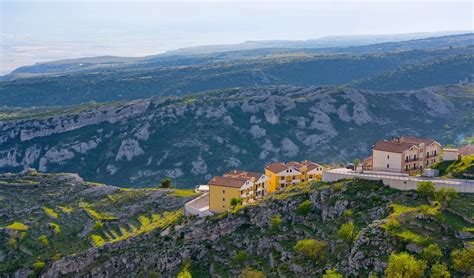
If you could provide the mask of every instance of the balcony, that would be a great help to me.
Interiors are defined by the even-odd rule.
[[[427,155],[426,158],[434,158],[438,157],[438,154],[429,154],[431,155]]]
[[[420,160],[420,158],[418,157],[414,157],[416,158],[405,158],[405,162],[415,162]]]

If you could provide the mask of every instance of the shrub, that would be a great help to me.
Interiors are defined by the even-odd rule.
[[[326,270],[325,274],[323,274],[322,278],[343,278],[343,275],[339,273],[334,269],[328,269],[330,270]]]
[[[169,178],[165,178],[160,180],[160,184],[159,187],[162,188],[172,188],[173,186],[173,181]]]
[[[431,268],[430,278],[450,278],[451,276],[451,275],[446,264],[442,263],[435,263]]]
[[[423,181],[425,182],[418,182],[416,191],[417,191],[420,196],[428,200],[434,197],[436,191],[433,182],[427,181]]]
[[[407,277],[414,278],[423,277],[426,266],[426,262],[418,260],[409,254],[404,252],[398,254],[394,253],[391,254],[388,261],[388,265],[385,271],[387,278],[392,278]]]
[[[467,248],[469,249],[455,250],[451,253],[451,257],[453,265],[453,269],[459,272],[465,273],[469,273],[474,271],[474,264],[471,262],[474,262],[474,248]]]
[[[15,222],[5,227],[7,229],[13,230],[24,231],[28,230],[29,228],[28,226],[18,222]]]
[[[296,212],[297,212],[298,215],[305,216],[311,211],[312,205],[312,204],[310,200],[306,200],[299,204],[299,205]]]
[[[72,208],[64,206],[59,206],[59,207],[61,210],[62,211],[67,214],[70,214],[73,210]]]
[[[45,214],[51,218],[58,219],[59,215],[52,209],[51,208],[43,207],[43,212],[44,210]]]
[[[92,228],[93,230],[97,230],[103,228],[104,224],[103,222],[97,221],[96,221],[93,226]]]
[[[456,198],[458,194],[457,193],[456,189],[452,188],[444,189],[446,188],[440,188],[436,193],[435,199],[443,205],[443,207],[448,207],[451,201]]]
[[[7,243],[7,244],[10,248],[15,249],[17,248],[17,239],[15,238],[10,238]]]
[[[275,215],[270,218],[270,223],[273,228],[277,228],[281,225],[282,221],[280,216],[279,215]]]
[[[344,218],[349,219],[353,216],[353,211],[350,209],[348,209],[344,211],[343,216]]]
[[[192,276],[189,269],[190,269],[190,263],[191,265],[189,258],[186,258],[184,261],[183,266],[180,272],[178,273],[177,278],[192,278]]]
[[[241,205],[243,203],[243,199],[241,198],[232,198],[230,202],[230,204],[234,209],[237,205]]]
[[[319,241],[314,239],[305,239],[303,240],[299,240],[294,247],[294,250],[298,252],[304,257],[311,260],[320,261],[324,258],[324,253],[327,247],[327,243],[323,241]]]
[[[91,235],[91,239],[94,245],[94,246],[98,247],[102,246],[106,243],[105,239],[100,235],[95,234]]]
[[[44,268],[45,267],[45,263],[41,261],[36,261],[38,262],[35,262],[33,266],[34,270],[38,271]]]
[[[44,235],[40,235],[42,236],[39,236],[37,240],[44,246],[48,246],[49,244],[48,238]]]
[[[53,230],[54,234],[58,235],[59,234],[61,233],[61,229],[59,225],[55,223],[48,223],[49,227]]]
[[[236,264],[242,264],[246,262],[248,258],[247,252],[243,250],[237,252],[233,259]]]
[[[243,272],[237,277],[240,278],[264,278],[266,277],[264,273],[261,271],[252,269],[248,267],[243,270]]]
[[[358,232],[353,222],[351,221],[348,222],[341,225],[338,231],[338,237],[344,241],[350,244],[351,244],[356,240],[358,236]]]
[[[421,253],[421,257],[429,263],[432,264],[438,261],[443,255],[443,254],[440,248],[437,244],[430,244],[430,245],[424,248]]]

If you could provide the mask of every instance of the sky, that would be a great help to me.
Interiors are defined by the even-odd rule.
[[[179,48],[200,45],[238,43],[250,40],[266,40],[279,39],[302,40],[337,35],[378,34],[388,34],[464,30],[473,30],[473,1],[410,1],[406,0],[390,1],[375,0],[369,1],[290,1],[250,0],[240,1],[222,0],[218,1],[180,0],[171,1],[155,0],[122,1],[106,0],[0,0],[0,75],[5,74],[20,66],[46,61],[61,59],[103,55],[134,56],[152,55]]]

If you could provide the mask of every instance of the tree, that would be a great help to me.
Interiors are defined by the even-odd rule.
[[[353,242],[357,239],[358,235],[358,232],[352,220],[341,225],[338,231],[338,237],[349,244],[351,246]]]
[[[359,166],[361,162],[360,159],[355,159],[353,162],[355,172],[356,170],[357,172],[357,169]]]
[[[279,215],[275,215],[270,218],[270,223],[272,227],[273,228],[277,228],[281,225],[282,221],[280,216]]]
[[[418,182],[417,187],[417,191],[419,195],[429,201],[430,199],[434,197],[436,191],[434,186],[433,182],[428,181],[424,181],[422,182]]]
[[[343,275],[339,273],[338,273],[336,269],[330,269],[326,270],[325,274],[323,274],[322,278],[343,278]]]
[[[266,277],[264,273],[261,271],[252,269],[248,267],[246,267],[243,271],[238,277],[239,278],[264,278]]]
[[[177,278],[192,278],[192,276],[190,272],[190,269],[191,263],[189,258],[185,258],[183,264],[181,271],[178,273]]]
[[[303,257],[316,261],[320,261],[324,258],[324,254],[327,247],[327,243],[323,241],[319,241],[314,239],[302,239],[304,240],[299,240],[294,247],[294,250],[300,253]]]
[[[405,277],[414,278],[423,277],[426,266],[426,262],[417,259],[411,255],[405,252],[403,252],[398,254],[394,253],[391,254],[388,261],[388,265],[385,271],[387,278],[396,278]]]
[[[436,193],[435,198],[437,201],[441,203],[443,207],[448,207],[451,201],[456,198],[458,194],[457,193],[456,189],[452,188],[444,189],[446,188],[440,188]]]
[[[306,200],[299,204],[299,205],[296,212],[297,212],[298,215],[305,216],[311,211],[312,205],[312,204],[310,200]]]
[[[435,263],[437,264],[432,265],[431,269],[430,278],[450,278],[451,276],[451,275],[446,264],[442,263]]]
[[[439,260],[443,255],[443,254],[440,248],[437,244],[430,244],[430,245],[424,248],[421,253],[421,257],[426,261],[431,264],[438,262]]]
[[[453,267],[456,271],[464,273],[469,273],[474,271],[474,248],[467,248],[469,249],[454,250],[451,254],[451,258],[453,263]]]
[[[247,252],[243,250],[239,251],[238,251],[234,257],[234,262],[239,265],[240,265],[246,262],[248,258]]]
[[[232,198],[230,202],[231,207],[234,208],[238,205],[242,204],[243,202],[242,198]]]
[[[39,242],[44,246],[48,246],[49,244],[48,238],[44,235],[42,235],[38,237],[38,242]]]
[[[347,219],[350,219],[353,215],[353,211],[350,209],[348,209],[343,212],[343,217]]]
[[[160,184],[159,187],[162,188],[171,188],[173,187],[173,183],[172,179],[168,178],[165,178],[160,180]]]

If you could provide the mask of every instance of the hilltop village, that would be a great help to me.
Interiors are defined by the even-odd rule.
[[[324,168],[321,164],[307,160],[299,162],[293,161],[287,163],[281,162],[275,162],[264,167],[263,173],[235,170],[225,173],[221,176],[215,176],[209,180],[207,184],[199,186],[196,190],[205,193],[185,205],[186,214],[191,215],[205,216],[226,211],[237,205],[251,203],[262,198],[266,195],[283,190],[299,183],[323,180],[324,181],[335,181],[347,178],[359,178],[371,180],[381,180],[386,184],[394,188],[405,190],[415,189],[418,182],[428,179],[438,187],[451,187],[461,192],[472,192],[472,186],[466,187],[468,181],[434,178],[439,174],[439,170],[429,168],[438,162],[458,160],[461,156],[472,155],[472,149],[470,145],[459,149],[447,148],[443,149],[441,144],[437,140],[404,136],[400,136],[385,140],[381,140],[375,143],[372,148],[372,155],[360,161],[356,160],[354,164],[349,164],[344,168]]]

